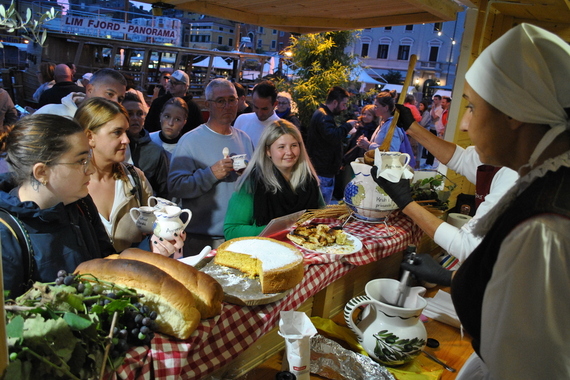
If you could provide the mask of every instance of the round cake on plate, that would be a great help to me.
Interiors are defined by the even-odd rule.
[[[261,237],[244,237],[228,240],[219,246],[214,260],[215,264],[237,269],[252,277],[259,276],[262,292],[267,294],[283,292],[292,288],[301,282],[304,274],[303,255],[298,249],[291,245],[274,239]]]

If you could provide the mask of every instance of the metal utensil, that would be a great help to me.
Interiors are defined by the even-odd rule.
[[[454,368],[449,366],[443,362],[433,355],[424,350],[421,351],[429,358],[435,362],[441,365],[447,370],[451,372],[456,372],[456,369]]]
[[[403,307],[409,292],[410,280],[410,272],[407,270],[403,270],[402,276],[400,280],[400,284],[398,288],[398,297],[396,302],[396,306]],[[407,251],[411,251],[408,260],[407,260],[409,264],[413,264],[415,259],[415,245],[409,245]]]

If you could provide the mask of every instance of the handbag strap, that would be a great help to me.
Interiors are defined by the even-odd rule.
[[[33,281],[34,263],[34,253],[29,234],[19,219],[11,214],[3,208],[0,208],[0,222],[7,227],[18,242],[21,248],[24,271],[24,284],[29,281]]]
[[[134,190],[137,194],[138,201],[139,203],[139,207],[143,205],[142,201],[143,197],[142,190],[142,185],[140,177],[134,166],[130,164],[126,163],[122,163],[126,168],[128,171],[134,182]]]

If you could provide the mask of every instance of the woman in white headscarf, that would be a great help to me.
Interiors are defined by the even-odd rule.
[[[570,329],[568,325],[570,310],[570,83],[570,45],[552,33],[528,24],[520,24],[491,44],[477,59],[466,75],[466,84],[463,97],[469,102],[462,122],[462,129],[467,130],[483,163],[512,168],[520,173],[520,180],[475,227],[474,233],[485,236],[480,244],[453,276],[424,255],[413,265],[401,265],[427,281],[451,285],[453,302],[462,324],[472,337],[476,353],[463,368],[456,379],[570,379]],[[402,182],[394,184],[378,181],[402,209],[411,203],[409,187]]]

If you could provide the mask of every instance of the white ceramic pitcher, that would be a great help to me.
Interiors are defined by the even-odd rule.
[[[159,197],[154,196],[150,196],[148,200],[148,205],[156,210],[159,210],[167,206],[177,206],[177,204],[167,199]]]
[[[348,206],[360,217],[365,220],[372,220],[384,218],[393,210],[397,209],[398,207],[382,188],[377,185],[370,173],[372,166],[356,161],[350,163],[355,175],[355,177],[349,182],[345,188],[344,199]]]
[[[139,229],[143,233],[153,233],[154,224],[156,217],[154,213],[155,209],[154,207],[146,206],[142,206],[140,207],[134,207],[130,209],[130,215],[135,224]]]
[[[154,235],[167,240],[173,240],[175,234],[179,235],[186,227],[191,219],[192,215],[191,211],[187,209],[182,209],[177,206],[166,206],[159,210],[155,210],[156,220],[154,224]],[[185,222],[182,221],[180,216],[185,213],[187,214],[187,218]]]
[[[410,287],[403,307],[394,306],[397,300],[399,281],[386,278],[369,281],[365,287],[366,296],[359,296],[352,299],[345,305],[344,314],[346,322],[370,357],[383,364],[393,366],[403,364],[412,360],[420,354],[426,343],[427,335],[424,325],[419,318],[428,301],[421,297],[425,292],[425,287]],[[353,314],[358,306],[369,305],[363,312],[364,317],[358,325],[353,322]]]

